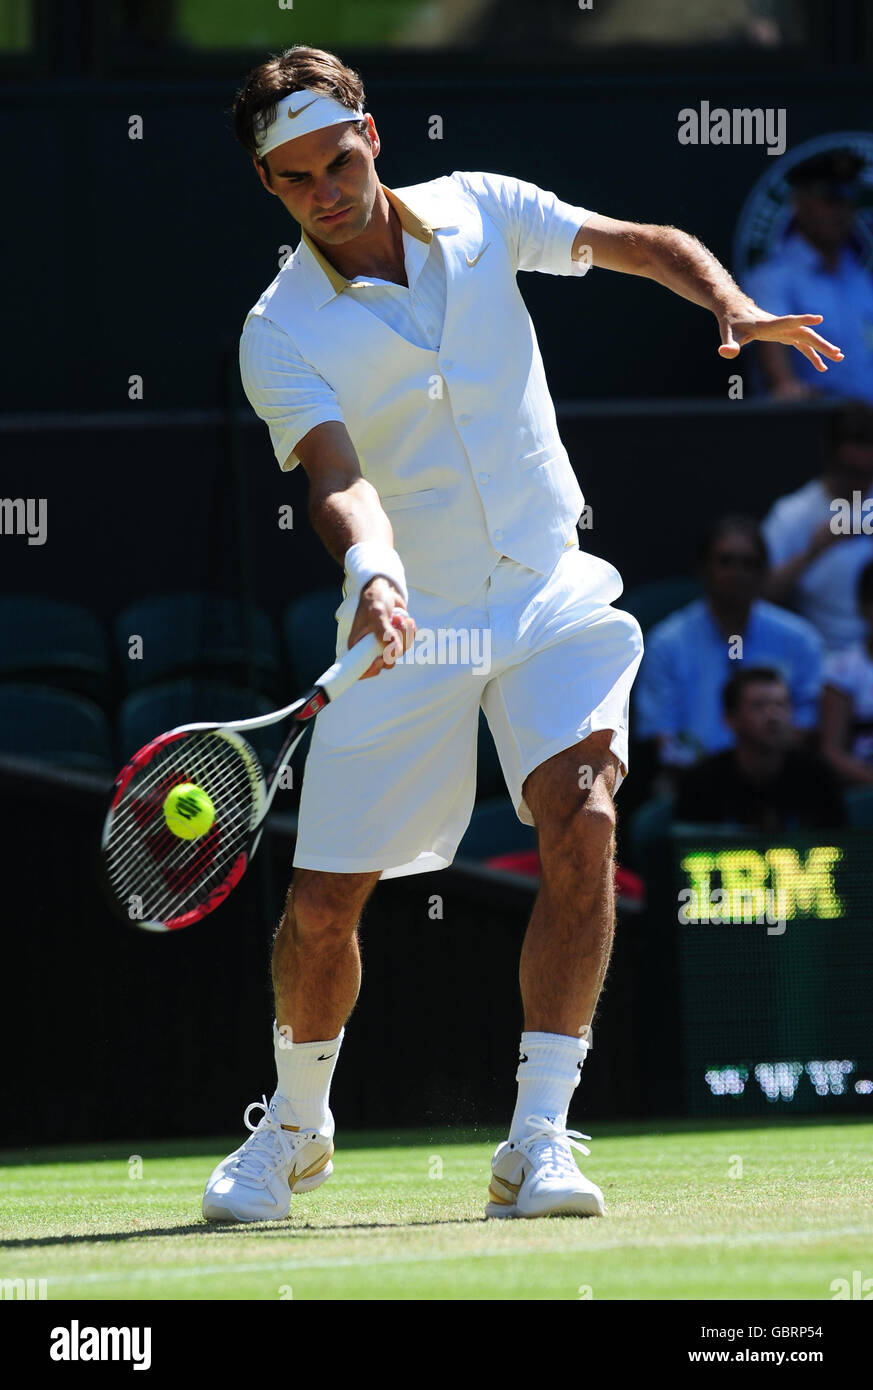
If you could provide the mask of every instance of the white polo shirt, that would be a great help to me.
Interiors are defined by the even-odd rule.
[[[252,405],[270,429],[275,453],[284,471],[296,467],[295,444],[318,423],[334,420],[344,423],[357,452],[363,476],[374,486],[391,523],[410,587],[462,602],[475,593],[503,555],[546,577],[567,547],[578,547],[577,523],[585,501],[559,433],[535,330],[516,281],[520,269],[581,278],[589,265],[572,259],[573,242],[590,213],[528,183],[500,175],[458,172],[396,191],[382,187],[400,222],[409,284],[404,287],[362,275],[351,281],[332,266],[307,234],[247,316],[240,347],[242,379]]]
[[[284,471],[292,470],[300,462],[292,450],[298,441],[320,422],[345,420],[334,390],[297,349],[290,336],[262,314],[248,318],[240,344],[241,375],[246,394],[257,415],[268,425],[274,452]],[[367,275],[348,280],[329,263],[305,232],[302,239],[337,293],[353,294],[358,302],[408,341],[421,348],[439,348],[446,309],[446,269],[438,237],[425,239],[420,220],[391,190],[381,186],[400,217],[408,287]],[[517,247],[519,268],[558,275],[584,276],[588,267],[572,260],[571,251],[579,227],[592,215],[590,211],[567,203],[531,183],[498,174],[455,171],[450,178],[471,193]]]

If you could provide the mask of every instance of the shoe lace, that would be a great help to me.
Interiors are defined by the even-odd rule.
[[[571,1150],[575,1149],[586,1155],[590,1155],[590,1149],[578,1140],[590,1140],[591,1136],[559,1126],[544,1115],[527,1116],[526,1123],[531,1130],[518,1145],[520,1150],[532,1158],[535,1150],[538,1163],[546,1172],[558,1177],[574,1174],[578,1174],[579,1170]]]
[[[301,1139],[307,1136],[285,1130],[271,1112],[265,1094],[261,1102],[250,1103],[244,1114],[244,1123],[255,1137],[246,1142],[243,1151],[228,1171],[231,1176],[244,1180],[247,1185],[264,1186],[270,1172],[282,1163],[293,1160],[296,1149]],[[265,1112],[257,1124],[251,1123],[249,1118],[251,1111],[261,1109]]]

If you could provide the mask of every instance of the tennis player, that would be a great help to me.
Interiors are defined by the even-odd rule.
[[[484,708],[518,817],[537,829],[543,876],[520,957],[524,1019],[517,1073],[518,1097],[507,1138],[495,1151],[486,1214],[492,1217],[603,1214],[603,1193],[578,1168],[573,1149],[589,1152],[567,1126],[568,1109],[589,1049],[592,1020],[609,959],[613,934],[614,796],[628,770],[628,699],[643,647],[635,618],[615,607],[623,582],[613,566],[580,550],[576,526],[585,503],[558,431],[534,329],[516,284],[518,270],[581,278],[592,265],[647,277],[714,313],[726,359],[754,338],[794,345],[820,370],[843,354],[813,331],[816,315],[776,317],[755,306],[699,241],[675,228],[633,224],[594,213],[508,175],[463,171],[392,191],[376,175],[380,139],[358,75],[330,53],[298,45],[251,71],[235,102],[235,130],[261,182],[301,227],[301,243],[247,317],[241,339],[241,370],[248,399],[267,425],[282,470],[302,464],[308,477],[310,523],[346,575],[336,634],[338,653],[373,631],[386,653],[342,700],[319,715],[303,780],[293,880],[274,946],[276,1092],[245,1112],[250,1136],[208,1179],[202,1213],[216,1222],[285,1218],[293,1195],[313,1190],[331,1176],[334,1128],[328,1094],[360,983],[358,919],[378,880],[449,866],[474,808],[478,709]],[[481,1021],[446,1013],[446,1027],[463,1028],[470,1051],[481,1045]],[[428,1040],[412,1036],[395,1044],[416,1051]],[[429,659],[417,660],[416,625]],[[644,327],[658,351],[658,326]]]

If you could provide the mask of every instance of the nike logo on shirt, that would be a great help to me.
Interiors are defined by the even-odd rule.
[[[469,267],[472,267],[476,265],[490,245],[490,242],[485,244],[477,255],[472,260],[468,254],[466,256],[466,262]]]

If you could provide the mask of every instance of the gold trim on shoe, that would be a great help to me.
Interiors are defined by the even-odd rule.
[[[328,1163],[331,1159],[334,1152],[334,1147],[332,1144],[329,1150],[323,1157],[317,1159],[304,1170],[298,1173],[295,1168],[289,1175],[288,1181],[289,1187],[292,1191],[299,1181],[310,1176],[313,1176],[322,1170]]]
[[[502,1178],[495,1174],[492,1174],[492,1182],[497,1181],[512,1194],[513,1198],[516,1198],[522,1184],[520,1183],[514,1183]]]
[[[488,1193],[493,1202],[500,1205],[512,1206],[514,1203],[495,1192],[493,1187],[489,1186]]]

